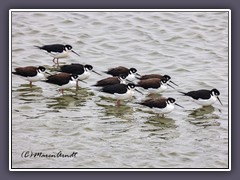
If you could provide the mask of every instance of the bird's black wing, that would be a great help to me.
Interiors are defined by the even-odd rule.
[[[129,70],[128,68],[121,66],[117,66],[119,67],[108,69],[110,70],[104,72],[113,76],[119,76],[121,74],[128,74]]]
[[[160,98],[156,99],[148,99],[141,103],[140,104],[147,106],[151,108],[155,107],[158,108],[162,108],[166,107],[166,99],[164,98]]]
[[[61,67],[60,66],[61,72],[62,72],[74,74],[76,74],[80,75],[84,73],[84,66],[80,64],[73,64],[69,65],[65,65]]]
[[[47,80],[45,82],[53,84],[57,84],[57,85],[61,86],[68,83],[71,78],[72,77],[68,74],[62,73],[58,74],[49,76]]]
[[[186,93],[182,92],[181,93],[187,96],[189,96],[196,100],[200,99],[198,98],[205,99],[209,99],[211,95],[210,96],[210,91],[208,90],[200,90],[196,91],[191,91]]]
[[[110,77],[103,79],[97,82],[94,86],[106,86],[110,85],[119,84],[120,82],[118,78],[116,77]]]
[[[139,78],[141,80],[149,79],[153,78],[157,78],[161,79],[162,77],[162,75],[156,74],[147,74],[149,75],[144,75]]]
[[[33,66],[29,66],[25,67],[21,67],[15,68],[15,72],[11,72],[14,74],[19,75],[25,77],[32,77],[37,75],[37,68]]]
[[[137,86],[139,86],[145,89],[151,88],[156,89],[160,87],[161,85],[160,84],[160,80],[156,78],[152,79],[141,80],[140,82],[138,82]]]
[[[47,51],[49,53],[54,52],[58,52],[59,53],[63,52],[63,51],[65,47],[65,46],[61,44],[54,44],[50,45],[46,45],[39,47],[41,46],[34,46],[37,47],[40,49]]]
[[[161,108],[165,108],[167,105],[166,101],[167,99],[163,97],[159,98],[158,97],[155,101],[154,99],[154,107]]]
[[[111,85],[103,87],[102,90],[104,92],[112,94],[116,93],[121,94],[123,94],[127,92],[127,85],[123,84],[114,84],[116,85]]]

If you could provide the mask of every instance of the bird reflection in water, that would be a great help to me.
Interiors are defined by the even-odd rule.
[[[134,112],[132,107],[126,103],[121,104],[121,106],[116,106],[111,102],[115,102],[115,99],[101,96],[100,98],[101,98],[100,103],[96,103],[98,106],[104,108],[104,116],[113,116],[117,118],[129,119],[130,120],[134,119],[133,116],[133,112]],[[111,104],[103,102],[104,99],[106,102],[110,102]]]
[[[29,88],[29,84],[22,84],[17,88],[15,89],[17,90],[13,90],[13,92],[26,93],[32,92],[37,93],[41,93],[42,92],[42,88],[36,85],[32,85],[32,88]]]
[[[146,122],[144,123],[146,124],[150,124],[156,126],[154,127],[169,128],[176,128],[177,126],[175,125],[175,121],[171,118],[159,116],[158,113],[156,116],[152,116],[148,117]]]
[[[13,92],[19,96],[19,100],[23,100],[26,103],[35,102],[37,98],[41,98],[42,96],[42,92],[43,92],[42,88],[36,85],[32,85],[32,88],[29,88],[29,84],[21,84],[16,90],[12,90],[12,92]]]
[[[198,117],[203,116],[207,114],[212,114],[213,110],[214,112],[214,107],[212,106],[205,106],[198,108],[192,111],[191,112],[189,115],[189,116]]]
[[[49,101],[47,102],[46,103],[49,108],[58,109],[74,108],[78,108],[80,106],[84,106],[86,104],[87,100],[91,98],[93,95],[93,93],[87,91],[87,89],[83,89],[82,87],[82,89],[78,91],[78,95],[72,94],[65,94],[65,95],[52,98],[49,98]],[[74,92],[76,90],[69,90],[67,91],[72,91]]]
[[[221,124],[217,121],[215,120],[219,119],[219,116],[213,113],[215,110],[215,108],[214,107],[210,105],[211,106],[204,106],[194,110],[190,112],[191,113],[187,116],[189,117],[188,121],[192,124],[199,126],[218,126]]]
[[[175,130],[179,127],[175,124],[175,120],[171,118],[164,117],[164,118],[158,115],[154,116],[151,116],[147,118],[147,120],[142,127],[142,129],[141,131],[145,132],[149,132],[148,137],[152,137],[154,136],[158,138],[158,139],[167,140],[179,137],[179,132]]]

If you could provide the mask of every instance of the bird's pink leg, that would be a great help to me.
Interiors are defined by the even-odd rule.
[[[120,106],[121,104],[121,100],[117,100],[116,105],[116,106]]]

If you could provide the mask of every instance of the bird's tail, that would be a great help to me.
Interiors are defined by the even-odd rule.
[[[102,71],[103,73],[108,74],[108,71]]]
[[[184,95],[188,94],[186,93],[181,91],[177,91],[180,93]]]
[[[37,46],[35,45],[33,46],[39,49],[43,49],[42,48],[41,46]]]
[[[102,87],[102,85],[96,84],[92,85],[93,86],[98,87]]]

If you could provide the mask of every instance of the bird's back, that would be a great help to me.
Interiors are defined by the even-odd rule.
[[[61,86],[68,83],[71,78],[71,75],[66,73],[60,73],[58,74],[57,74],[49,76],[47,80],[45,81],[48,83],[56,84],[60,86]]]
[[[210,91],[208,90],[200,90],[196,91],[191,91],[187,93],[180,92],[187,96],[189,96],[193,98],[194,99],[198,100],[199,98],[204,99],[209,99],[211,95],[210,96]]]
[[[161,97],[163,98],[152,99],[148,99],[141,103],[140,104],[147,106],[151,108],[155,107],[158,108],[162,108],[166,107],[167,103],[166,105],[166,98]]]
[[[113,76],[119,76],[121,74],[128,74],[129,70],[128,68],[121,66],[117,66],[119,67],[109,69],[109,70],[105,72],[105,73],[109,74]]]
[[[51,45],[46,45],[39,47],[41,46],[35,46],[38,47],[40,49],[45,50],[50,53],[51,52],[57,52],[61,53],[64,49],[64,45],[58,44],[53,44]]]
[[[79,75],[84,73],[84,66],[81,64],[73,64],[69,65],[65,65],[61,67],[60,66],[61,72],[62,72],[74,74],[78,74]]]
[[[108,93],[113,94],[115,93],[119,94],[123,94],[127,92],[127,85],[123,84],[117,84],[113,85],[105,86],[102,88],[102,91]]]
[[[94,86],[106,86],[110,85],[119,84],[120,82],[118,78],[119,77],[110,77],[103,79],[97,82]]]
[[[156,74],[150,74],[148,75],[144,75],[139,78],[141,80],[149,79],[154,78],[156,78],[161,79],[162,77],[162,75]]]
[[[160,81],[160,79],[156,78],[150,78],[152,79],[147,79],[139,81],[137,85],[138,86],[139,86],[145,89],[152,88],[156,89],[160,87],[161,86]]]
[[[11,72],[14,74],[19,75],[25,77],[32,77],[37,75],[37,68],[33,66],[29,66],[25,67],[21,67],[15,68],[15,72]]]

